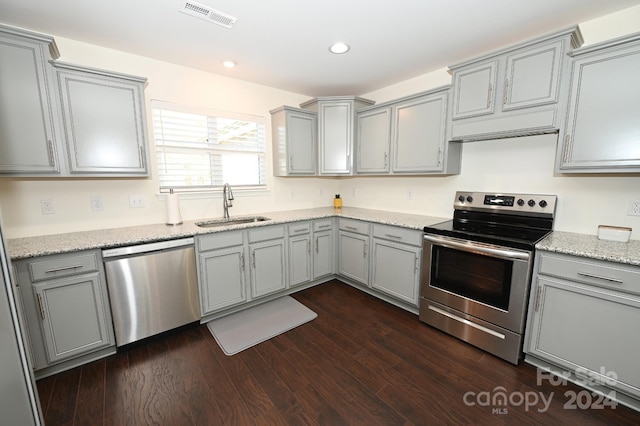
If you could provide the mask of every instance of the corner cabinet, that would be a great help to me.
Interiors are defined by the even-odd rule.
[[[525,135],[557,132],[560,127],[567,92],[563,77],[568,65],[567,52],[580,46],[583,41],[578,27],[572,27],[561,31],[523,43],[450,67],[453,80],[453,95],[451,117],[451,139],[462,141],[482,140]]]
[[[349,175],[353,173],[353,158],[355,123],[355,114],[357,110],[373,104],[375,102],[362,98],[346,97],[325,97],[313,99],[300,105],[301,108],[318,113],[318,133],[319,175]]]
[[[0,174],[25,176],[76,177],[149,176],[144,93],[145,79],[128,75],[73,65],[57,61],[59,55],[53,37],[0,25],[0,130]]]
[[[640,408],[640,371],[637,365],[637,355],[640,350],[640,341],[637,337],[640,332],[640,267],[543,251],[537,251],[525,343],[526,361],[541,368],[548,369],[592,390],[604,393],[621,402]]]
[[[146,144],[146,119],[144,105],[144,86],[146,79],[58,62],[54,62],[57,72],[61,102],[63,126],[66,138],[69,170],[70,174],[101,175],[148,175]]]
[[[39,370],[94,353],[99,354],[101,350],[112,348],[111,352],[101,354],[105,356],[115,352],[115,342],[108,294],[100,251],[88,251],[70,254],[46,256],[14,262],[17,279],[21,292],[35,369]]]
[[[317,113],[293,107],[284,106],[271,111],[273,158],[274,163],[273,168],[275,176],[315,175],[317,168]]]
[[[52,37],[0,25],[0,130],[0,174],[57,174],[61,172],[58,147],[57,117],[55,91],[55,77],[48,61],[60,57],[55,42]]]
[[[461,147],[459,143],[448,142],[446,129],[450,85],[435,89],[376,106],[363,109],[357,112],[356,165],[356,173],[361,174],[457,174],[460,170]]]
[[[570,98],[565,129],[560,139],[556,163],[558,173],[593,173],[640,172],[640,67],[640,32],[636,34],[583,48],[572,53],[572,66],[570,78]]]

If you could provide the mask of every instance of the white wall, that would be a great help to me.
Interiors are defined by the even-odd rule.
[[[268,124],[268,193],[259,195],[233,193],[237,198],[231,211],[234,215],[330,205],[334,193],[342,193],[345,205],[426,214],[446,218],[451,216],[454,191],[459,190],[547,193],[559,195],[556,229],[594,234],[598,223],[634,227],[633,238],[640,239],[640,218],[625,216],[629,199],[640,199],[640,175],[598,176],[553,176],[556,136],[551,135],[464,144],[461,175],[444,177],[284,178],[273,177],[271,172],[270,128]],[[164,198],[158,197],[154,166],[150,179],[98,179],[82,180],[60,179],[0,179],[0,195],[6,236],[10,238],[162,222],[166,220]],[[148,77],[148,85],[145,91],[148,112],[151,99],[195,105],[216,109],[264,116],[269,124],[269,110],[284,104],[296,106],[309,97],[246,82],[62,38],[55,37],[64,61]],[[640,6],[580,24],[586,45],[640,30]],[[444,68],[407,81],[360,96],[382,102],[450,83],[450,77]],[[196,198],[181,198],[181,210],[185,220],[222,216],[222,203],[219,193]],[[132,210],[128,205],[129,194],[143,195],[146,208]],[[40,199],[53,199],[56,211],[55,215],[41,215]],[[92,195],[103,196],[105,209],[101,212],[91,212],[89,200]]]

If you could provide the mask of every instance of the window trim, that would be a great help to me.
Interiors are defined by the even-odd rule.
[[[171,188],[160,186],[160,179],[159,166],[157,158],[158,152],[155,136],[155,124],[153,120],[153,109],[159,109],[191,114],[203,115],[254,122],[263,126],[264,136],[264,184],[238,185],[233,185],[234,192],[259,195],[270,192],[269,183],[269,172],[268,167],[269,163],[267,143],[267,121],[265,116],[234,112],[199,106],[182,104],[154,99],[150,99],[151,131],[153,141],[154,153],[153,160],[155,164],[158,175],[158,194],[161,195],[170,193]],[[208,185],[204,186],[181,186],[173,188],[174,192],[182,194],[202,194],[221,193],[224,185]]]

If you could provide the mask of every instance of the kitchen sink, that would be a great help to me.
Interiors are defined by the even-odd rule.
[[[199,227],[208,228],[225,226],[241,224],[249,223],[262,222],[270,220],[269,218],[260,216],[252,216],[248,217],[239,217],[224,219],[216,219],[199,222],[196,222],[195,225]]]

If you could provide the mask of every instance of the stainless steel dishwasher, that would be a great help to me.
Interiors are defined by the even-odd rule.
[[[194,238],[181,239],[103,250],[102,252],[106,274],[116,338],[116,345],[121,346],[199,320],[199,302],[194,245]]]

